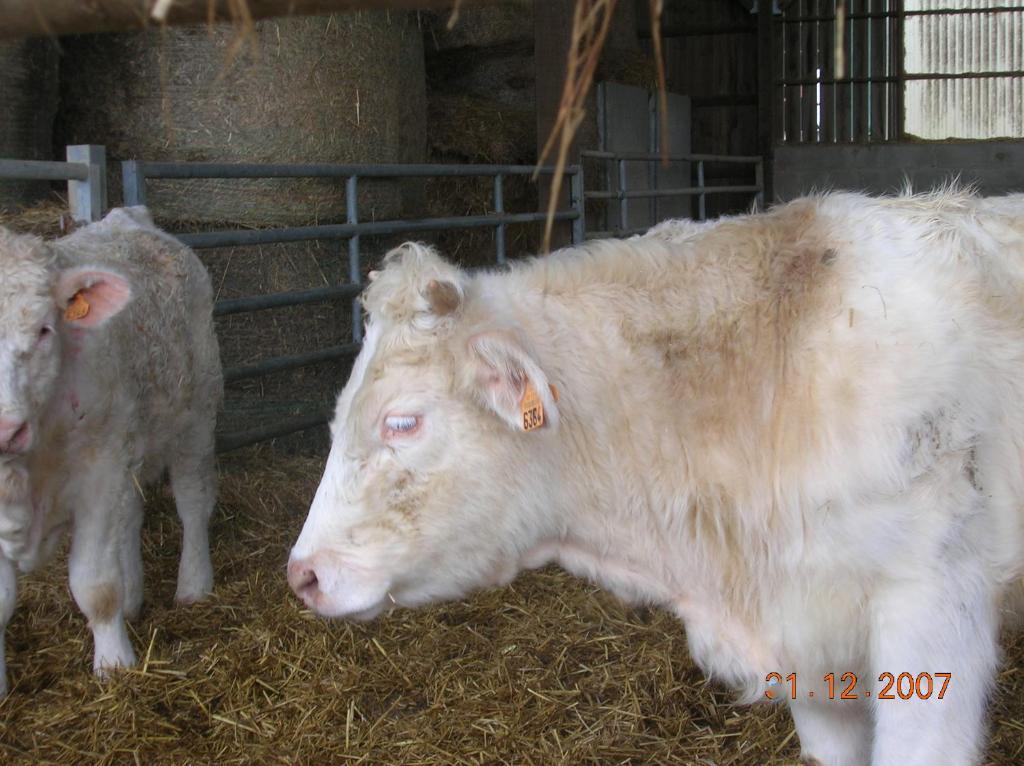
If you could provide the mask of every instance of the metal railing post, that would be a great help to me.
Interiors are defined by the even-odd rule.
[[[495,228],[496,261],[499,265],[506,264],[506,226],[503,222],[499,222]],[[499,215],[504,214],[503,186],[503,175],[499,173],[494,176],[494,212]]]
[[[703,221],[706,220],[706,202],[705,183],[704,160],[699,160],[697,164],[698,188],[701,190],[698,196],[698,210],[699,220]]]
[[[123,193],[123,204],[127,207],[133,206],[146,205],[145,178],[141,165],[138,161],[131,160],[121,162]]]
[[[628,201],[625,195],[627,183],[626,177],[625,160],[621,158],[617,159],[618,169],[618,176],[619,212],[620,216],[619,229],[624,232],[629,230],[628,221]]]
[[[354,234],[348,239],[349,280],[354,285],[361,284],[360,234]],[[358,176],[352,175],[346,179],[346,194],[347,224],[358,224]],[[352,299],[352,311],[351,315],[352,327],[352,339],[354,343],[362,343],[362,311],[358,296]]]
[[[571,241],[573,245],[582,245],[585,240],[585,219],[583,167],[580,163],[570,177],[570,205],[577,215],[572,224]]]
[[[765,210],[765,190],[764,167],[764,162],[762,158],[755,165],[755,184],[759,189],[755,196],[756,207],[759,212]]]
[[[94,222],[101,219],[107,206],[106,179],[106,156],[105,147],[101,145],[67,145],[66,150],[66,158],[68,162],[80,163],[88,165],[88,175],[85,181],[68,180],[68,197],[70,210],[73,220],[80,223]]]
[[[658,98],[657,94],[652,92],[648,96],[648,150],[651,155],[656,155],[659,150],[659,137]],[[653,190],[658,188],[658,161],[649,160],[645,163],[647,167],[647,180],[648,188]],[[649,226],[658,223],[658,213],[659,203],[657,198],[651,197],[649,201]]]

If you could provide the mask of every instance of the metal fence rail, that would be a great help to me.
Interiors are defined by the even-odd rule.
[[[99,220],[106,209],[106,158],[105,147],[96,145],[68,145],[66,149],[67,162],[0,159],[0,179],[23,180],[68,181],[68,199],[71,216],[76,222],[85,223]]]
[[[361,237],[454,229],[493,228],[495,235],[495,260],[498,265],[506,263],[506,230],[508,225],[545,221],[546,213],[507,213],[504,209],[503,183],[505,176],[551,175],[555,168],[511,165],[384,165],[214,163],[123,161],[124,205],[145,205],[147,179],[229,179],[336,178],[346,183],[346,223],[262,229],[248,229],[176,234],[181,241],[196,249],[319,240],[347,240],[348,283],[318,288],[219,301],[213,312],[218,316],[344,299],[352,300],[352,337],[349,343],[290,356],[277,357],[225,370],[225,381],[229,383],[357,355],[362,341],[362,313],[357,297],[363,288]],[[493,213],[486,215],[432,218],[415,220],[361,221],[358,206],[359,179],[411,178],[415,177],[493,177]],[[330,413],[318,413],[219,437],[218,450],[226,451],[327,423]],[[570,207],[556,212],[554,220],[572,222],[572,242],[583,242],[583,194],[582,171],[578,165],[565,169],[569,179]]]
[[[607,231],[587,231],[584,237],[588,239],[629,236],[647,231],[649,225],[631,229],[628,222],[628,201],[632,199],[650,199],[697,196],[698,200],[699,220],[706,220],[706,199],[708,195],[731,193],[753,193],[759,208],[764,206],[764,183],[763,158],[758,156],[695,154],[671,154],[598,151],[582,151],[580,156],[616,164],[618,190],[588,190],[583,192],[583,200],[606,201],[617,200],[619,204],[619,228]],[[657,188],[629,189],[626,164],[630,162],[657,163],[663,162],[692,162],[696,169],[697,186],[663,189]],[[729,163],[753,166],[755,181],[752,185],[715,185],[709,186],[705,184],[705,163]]]
[[[352,335],[348,342],[295,355],[274,357],[224,370],[227,384],[284,371],[355,356],[361,347],[363,318],[357,297],[362,290],[362,237],[442,230],[492,228],[495,234],[495,264],[505,264],[507,227],[512,224],[541,223],[547,218],[543,212],[508,213],[504,205],[504,179],[509,176],[552,175],[555,168],[511,165],[390,165],[217,163],[122,161],[125,206],[145,205],[147,180],[213,179],[336,178],[346,184],[346,223],[261,229],[244,229],[176,234],[183,243],[197,249],[272,243],[324,240],[347,243],[342,256],[347,267],[347,283],[217,301],[213,313],[217,317],[339,300],[351,301]],[[617,163],[619,189],[585,191],[582,166],[567,166],[569,203],[554,213],[555,221],[572,223],[572,244],[580,244],[587,238],[630,235],[644,230],[628,228],[628,200],[697,196],[701,220],[706,216],[705,197],[712,194],[752,193],[763,203],[764,187],[762,157],[695,154],[669,155],[668,161],[695,162],[697,186],[663,189],[627,189],[625,167],[627,162],[662,162],[661,154],[620,153],[584,151],[582,157]],[[361,222],[358,196],[360,179],[393,179],[420,177],[492,177],[492,213],[483,215]],[[67,162],[0,160],[0,179],[67,180],[73,217],[80,222],[98,221],[106,210],[106,160],[103,146],[67,146]],[[218,437],[218,451],[227,451],[325,424],[330,412],[318,412]],[[752,164],[756,177],[753,185],[706,186],[703,165],[708,162]],[[622,227],[609,232],[585,232],[585,200],[619,200]]]

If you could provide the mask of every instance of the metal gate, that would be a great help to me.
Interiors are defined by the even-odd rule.
[[[358,295],[363,290],[361,237],[457,229],[491,228],[494,233],[494,264],[506,264],[506,228],[513,224],[544,222],[546,212],[507,213],[504,204],[504,180],[511,176],[552,175],[555,168],[514,165],[431,165],[257,164],[123,161],[124,205],[145,205],[147,179],[209,179],[335,178],[346,183],[346,223],[260,229],[236,229],[175,235],[193,249],[319,240],[337,242],[348,276],[347,282],[330,286],[222,300],[215,303],[214,314],[220,316],[342,300],[351,302],[351,337],[347,343],[225,369],[226,384],[334,360],[354,357],[359,352],[363,325]],[[555,212],[555,221],[571,223],[573,245],[590,238],[631,236],[648,228],[629,225],[628,201],[632,199],[698,198],[698,216],[704,219],[706,195],[726,193],[748,193],[763,204],[762,158],[688,154],[670,155],[668,163],[683,163],[696,170],[697,185],[673,188],[630,188],[627,163],[662,163],[660,154],[583,151],[583,160],[607,165],[608,172],[593,174],[600,179],[617,178],[616,187],[585,190],[582,166],[567,167],[569,204]],[[394,179],[420,177],[481,177],[493,179],[492,213],[481,215],[363,222],[359,208],[360,179]],[[21,178],[68,181],[73,218],[81,222],[98,220],[106,209],[105,160],[103,146],[68,147],[68,162],[37,162],[0,159],[0,178]],[[227,451],[328,423],[330,412],[321,412],[218,436],[218,450]],[[755,184],[746,186],[706,186],[703,179],[705,162],[745,163],[754,166]],[[611,230],[587,231],[585,219],[585,202],[598,205],[617,204],[619,225]]]

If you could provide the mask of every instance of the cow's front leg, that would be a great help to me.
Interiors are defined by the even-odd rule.
[[[979,763],[985,738],[985,707],[997,664],[996,593],[981,565],[971,560],[971,552],[958,547],[929,578],[892,585],[872,605],[872,656],[876,722],[872,766],[912,766],[941,763],[950,766],[967,766]]]
[[[869,761],[871,749],[872,726],[871,709],[864,700],[827,700],[793,699],[789,703],[801,749],[801,762],[810,766],[865,766]]]
[[[97,469],[91,474],[99,480],[90,482],[95,493],[83,492],[81,505],[76,509],[69,565],[70,586],[77,604],[87,618],[94,637],[94,671],[102,677],[108,669],[134,665],[135,657],[125,624],[126,588],[122,570],[123,554],[122,547],[127,541],[123,530],[141,511],[137,492],[126,477],[107,474],[105,483],[103,469]]]
[[[8,689],[5,648],[5,635],[6,627],[12,616],[15,608],[17,591],[17,577],[15,564],[0,553],[0,698],[6,696]]]

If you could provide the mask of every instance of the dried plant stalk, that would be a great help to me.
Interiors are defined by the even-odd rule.
[[[538,158],[538,167],[544,163],[557,144],[558,148],[550,187],[542,250],[547,253],[550,249],[554,217],[562,187],[568,155],[580,125],[585,117],[585,103],[593,84],[594,77],[617,4],[617,0],[576,0],[571,39],[567,61],[565,81],[555,123]],[[668,148],[666,79],[660,30],[663,0],[650,0],[651,27],[659,90],[661,149],[663,161],[667,163]]]

